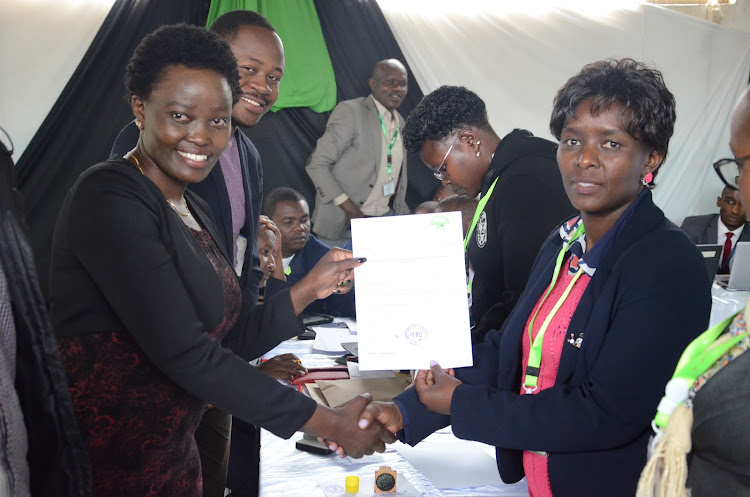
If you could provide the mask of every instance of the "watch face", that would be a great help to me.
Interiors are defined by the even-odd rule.
[[[394,489],[396,485],[396,479],[392,474],[388,473],[382,473],[377,476],[375,482],[377,488],[382,491],[390,491]]]

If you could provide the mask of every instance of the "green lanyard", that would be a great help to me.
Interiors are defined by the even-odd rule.
[[[292,271],[291,267],[289,266],[284,270],[284,274],[288,276],[289,275],[291,275]]]
[[[529,356],[523,388],[527,394],[532,393],[536,388],[541,364],[543,339],[547,329],[553,318],[567,298],[573,287],[583,273],[580,267],[576,272],[572,280],[567,287],[544,321],[534,340],[533,335],[533,327],[536,316],[554,287],[555,283],[560,272],[565,255],[570,245],[576,241],[585,231],[584,225],[581,223],[577,229],[572,234],[570,239],[559,252],[550,284],[529,323],[528,330],[530,342],[530,347]]]
[[[495,186],[499,178],[496,178],[490,187],[485,195],[481,197],[478,203],[472,222],[464,240],[464,250],[466,251],[468,247],[469,241],[472,235],[479,218],[491,196]]]
[[[387,169],[388,179],[392,179],[392,155],[391,151],[396,142],[397,137],[399,132],[399,127],[397,126],[393,134],[392,138],[390,142],[387,146]],[[384,122],[382,117],[378,111],[378,116],[381,124],[381,128],[385,139],[388,140],[388,136]]]
[[[729,324],[743,309],[707,330],[690,343],[681,356],[672,378],[667,385],[665,395],[657,409],[657,413],[654,419],[654,424],[659,427],[664,428],[674,408],[687,399],[689,390],[698,378],[708,371],[715,362],[750,333],[746,332],[731,338],[719,344],[715,344],[716,339],[720,336]]]

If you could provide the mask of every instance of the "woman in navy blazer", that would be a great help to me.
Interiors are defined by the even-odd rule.
[[[440,427],[450,424],[457,437],[495,445],[500,475],[505,482],[515,482],[526,476],[532,496],[634,496],[639,470],[643,467],[654,409],[684,347],[705,328],[711,310],[710,286],[701,257],[689,239],[654,205],[650,191],[655,174],[665,158],[675,119],[675,103],[659,72],[628,59],[591,63],[562,87],[555,99],[550,129],[559,141],[557,157],[567,195],[580,213],[551,234],[539,252],[523,295],[500,331],[490,331],[484,342],[474,347],[474,367],[444,372],[437,364],[417,375],[416,388],[407,390],[392,403],[373,403],[364,410],[362,420],[378,419],[407,443],[415,444]],[[540,362],[530,358],[535,342],[539,343]]]

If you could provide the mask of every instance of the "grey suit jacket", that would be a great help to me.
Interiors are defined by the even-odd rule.
[[[333,200],[344,193],[358,206],[363,205],[375,184],[381,159],[383,137],[376,107],[370,96],[340,102],[334,109],[328,121],[325,132],[319,140],[306,166],[306,170],[315,185],[317,190],[312,220],[314,232],[325,238],[338,240],[346,230],[346,218],[343,210],[333,204]],[[409,211],[405,201],[407,182],[407,168],[406,151],[404,151],[393,207],[396,214],[405,214]],[[397,112],[397,117],[401,127],[404,122],[403,117]]]
[[[697,244],[717,244],[719,214],[709,214],[707,215],[693,216],[685,218],[680,228],[686,232],[693,242]],[[750,241],[750,222],[746,221],[742,232],[738,241],[745,242]]]

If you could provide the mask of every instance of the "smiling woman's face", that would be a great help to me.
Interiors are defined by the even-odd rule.
[[[225,78],[212,70],[190,68],[180,65],[166,68],[145,100],[135,96],[132,100],[133,112],[143,125],[140,141],[140,148],[146,159],[154,163],[166,180],[179,184],[196,183],[206,178],[231,138],[231,120],[232,98],[230,87]]]
[[[661,163],[660,154],[629,134],[626,129],[628,117],[621,105],[616,103],[606,109],[601,109],[596,116],[591,113],[591,100],[585,100],[576,107],[574,116],[569,117],[562,130],[557,155],[557,160],[567,194],[573,206],[587,217],[610,217],[615,221],[642,190],[641,178],[649,172],[653,173]]]

